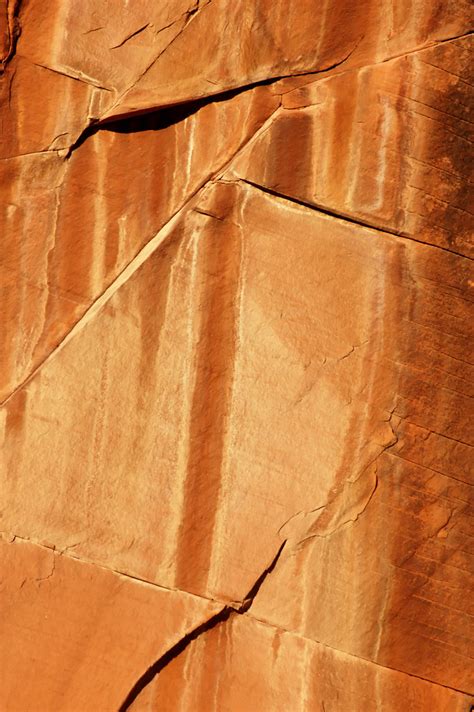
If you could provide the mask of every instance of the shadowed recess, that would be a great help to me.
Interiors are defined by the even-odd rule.
[[[99,131],[106,131],[124,134],[138,133],[146,131],[158,131],[182,122],[209,104],[224,103],[243,93],[251,90],[259,86],[269,85],[281,79],[277,78],[263,80],[245,86],[219,93],[199,99],[176,104],[160,109],[152,107],[109,118],[103,120],[97,119],[87,126],[74,144],[69,148],[68,157],[88,139]]]
[[[67,158],[90,137],[100,130],[105,130],[117,133],[134,133],[145,131],[165,129],[186,119],[208,104],[225,102],[244,92],[249,91],[259,86],[267,86],[289,77],[318,75],[335,69],[346,62],[359,44],[360,38],[355,46],[341,59],[329,65],[316,70],[298,72],[289,74],[285,74],[257,81],[232,89],[216,93],[199,99],[182,102],[163,108],[150,107],[129,112],[109,118],[93,120],[84,130],[75,142],[69,148]]]

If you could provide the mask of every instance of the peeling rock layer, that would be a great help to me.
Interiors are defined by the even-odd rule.
[[[3,247],[0,257],[2,339],[0,343],[1,534],[0,708],[6,712],[112,710],[279,712],[283,710],[468,712],[474,691],[472,605],[472,284],[472,9],[468,2],[311,2],[180,0],[164,3],[63,2],[47,8],[37,0],[2,2],[0,196]]]

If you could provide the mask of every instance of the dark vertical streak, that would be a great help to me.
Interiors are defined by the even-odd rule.
[[[196,377],[190,419],[189,449],[182,521],[178,545],[177,577],[176,584],[179,588],[192,592],[201,593],[206,585],[209,571],[216,512],[221,482],[221,473],[224,454],[228,411],[232,388],[235,354],[236,301],[238,297],[240,261],[240,236],[234,226],[211,219],[201,235],[199,244],[202,291],[199,308],[201,322],[195,367]]]

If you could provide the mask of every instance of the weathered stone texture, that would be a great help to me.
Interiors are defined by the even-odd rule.
[[[0,98],[1,343],[0,708],[6,712],[182,710],[197,712],[400,712],[469,712],[473,694],[472,409],[473,386],[472,237],[472,8],[468,2],[307,0],[125,2],[2,2]]]

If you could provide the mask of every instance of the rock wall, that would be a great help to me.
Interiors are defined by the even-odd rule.
[[[0,706],[4,712],[160,711],[188,712],[468,712],[473,701],[472,409],[473,379],[472,5],[466,0],[237,0],[167,0],[2,1],[0,94],[1,321]]]

